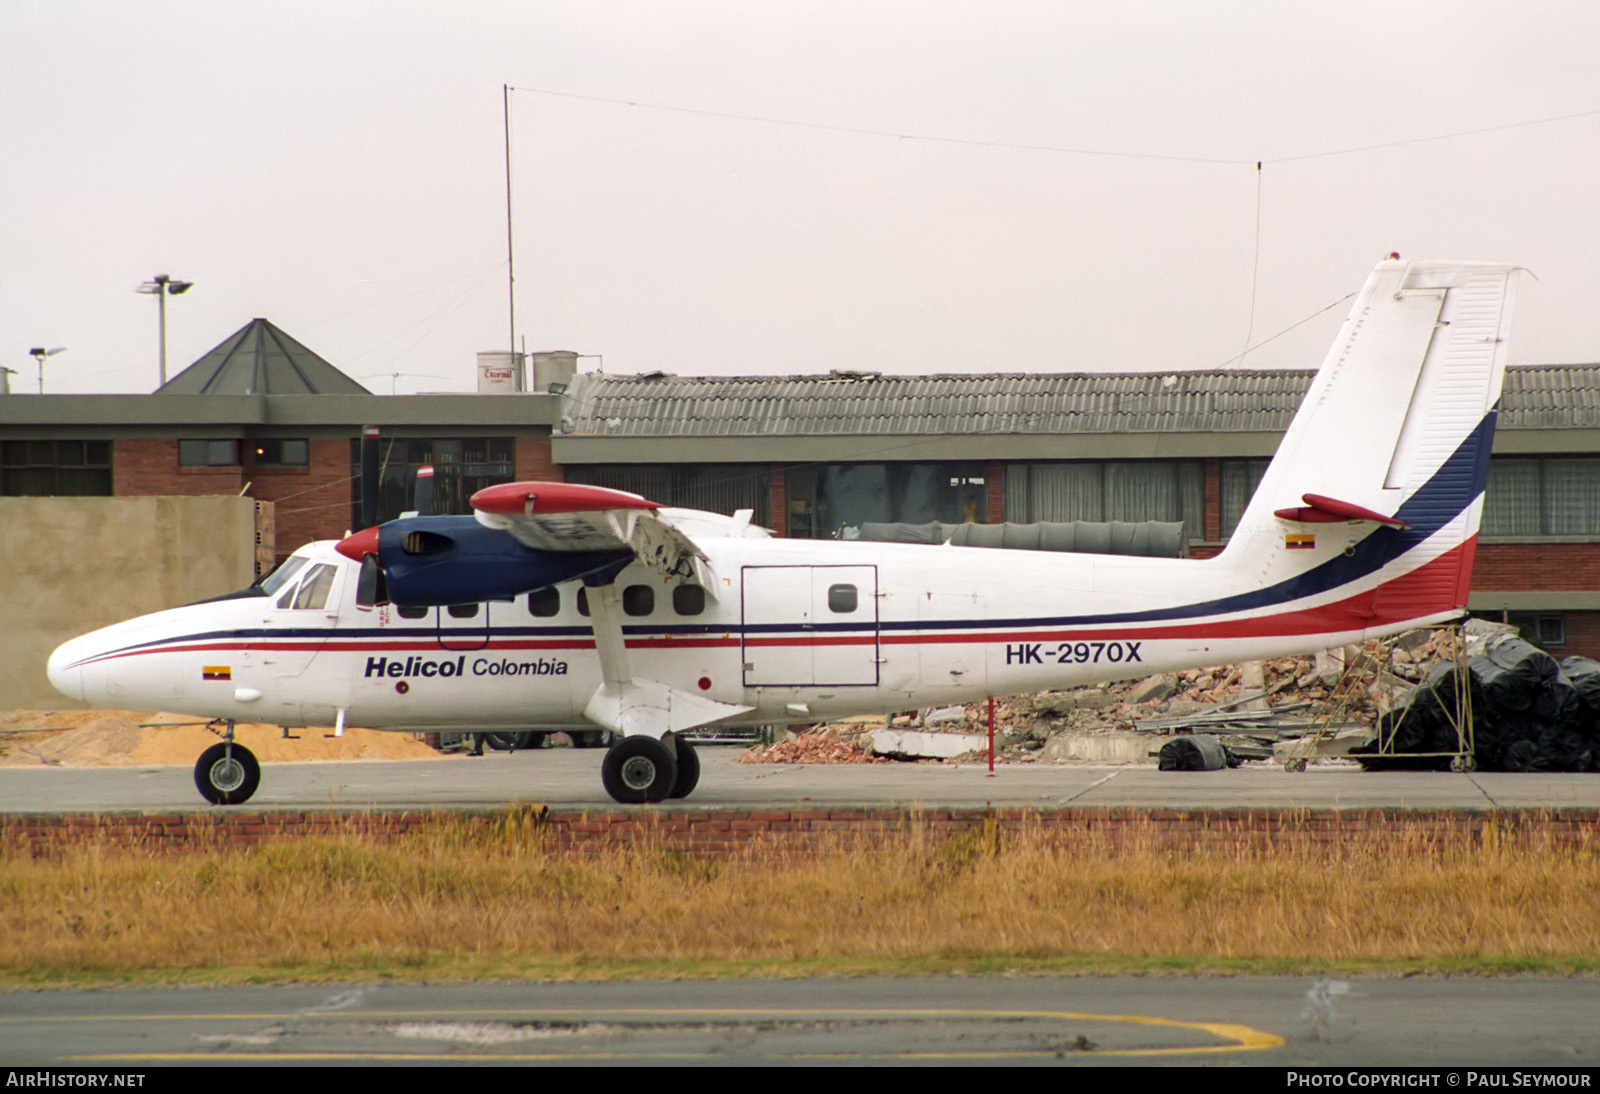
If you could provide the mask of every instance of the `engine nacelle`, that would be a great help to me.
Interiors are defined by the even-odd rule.
[[[524,546],[502,532],[483,527],[473,516],[406,517],[385,523],[377,529],[377,560],[385,580],[387,600],[401,607],[421,607],[509,599],[526,592],[607,570],[618,571],[634,559],[631,550],[568,552],[541,551]]]

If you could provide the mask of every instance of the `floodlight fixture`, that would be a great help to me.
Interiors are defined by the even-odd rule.
[[[60,346],[52,348],[32,347],[27,353],[36,358],[38,366],[38,383],[39,395],[44,393],[44,366],[46,358],[64,351],[67,347]]]
[[[165,301],[167,295],[179,295],[192,288],[194,283],[172,278],[169,274],[161,273],[139,286],[136,291],[142,294],[158,296],[159,377],[159,386],[164,386],[167,380],[166,355],[166,306]]]

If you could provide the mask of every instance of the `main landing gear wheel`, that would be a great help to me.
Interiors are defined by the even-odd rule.
[[[675,739],[677,772],[668,798],[683,798],[689,796],[697,785],[700,775],[700,762],[697,754],[688,741],[680,737]]]
[[[258,787],[260,779],[260,764],[252,753],[239,743],[218,743],[203,752],[194,769],[195,783],[201,795],[211,803],[220,805],[239,804],[250,799]]]
[[[664,800],[674,788],[678,773],[678,765],[669,746],[651,737],[637,736],[622,739],[610,748],[602,763],[602,781],[607,792],[616,801],[626,804],[654,803]]]
[[[529,731],[527,732],[492,732],[484,734],[485,741],[492,749],[511,752],[545,747],[546,734]]]

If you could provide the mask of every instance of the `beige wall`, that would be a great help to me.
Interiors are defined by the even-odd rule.
[[[56,709],[84,706],[54,691],[44,670],[49,653],[65,639],[111,623],[248,586],[255,579],[256,503],[247,497],[186,497],[0,498],[0,666],[0,711],[18,708]]]

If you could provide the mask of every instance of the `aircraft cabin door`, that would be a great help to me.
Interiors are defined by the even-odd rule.
[[[745,686],[877,686],[879,679],[877,568],[871,565],[795,566],[752,566],[742,568],[742,642]]]

